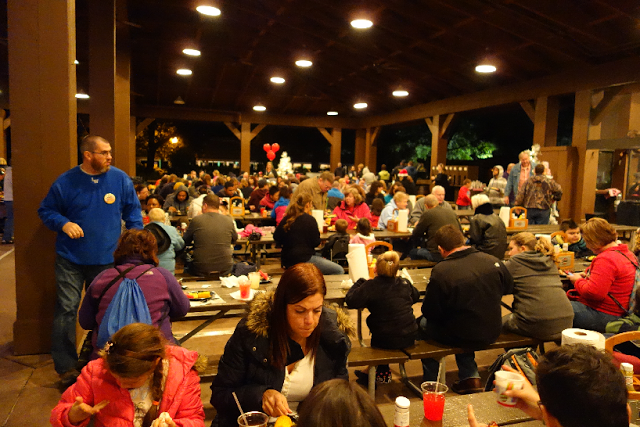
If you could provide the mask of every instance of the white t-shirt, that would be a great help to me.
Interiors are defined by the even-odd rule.
[[[287,399],[289,406],[292,411],[296,411],[299,403],[306,398],[313,386],[315,358],[312,357],[312,352],[309,352],[304,358],[295,363],[293,370],[289,373],[285,365],[285,378],[281,392]]]
[[[141,427],[145,416],[151,407],[153,402],[151,390],[151,382],[153,378],[153,374],[149,378],[146,384],[141,387],[134,389],[130,389],[129,391],[131,399],[134,405],[134,427]],[[166,380],[168,373],[169,364],[168,360],[163,359],[163,370],[162,389],[164,389]]]

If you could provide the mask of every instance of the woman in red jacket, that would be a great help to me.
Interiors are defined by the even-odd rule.
[[[338,219],[345,219],[348,223],[348,229],[355,229],[358,221],[361,218],[366,218],[371,220],[369,206],[364,201],[364,199],[358,189],[350,187],[344,191],[345,199],[337,206],[335,208],[333,213],[337,216],[331,221],[335,223]]]
[[[637,259],[625,244],[617,244],[617,232],[606,220],[599,218],[592,218],[580,227],[583,237],[588,248],[597,255],[590,266],[584,273],[568,275],[579,295],[578,301],[571,301],[574,312],[573,327],[605,332],[606,324],[626,314],[629,309],[630,296],[635,282]]]
[[[204,413],[200,392],[199,377],[194,366],[198,357],[197,353],[183,348],[169,345],[161,332],[152,325],[133,323],[124,327],[114,334],[105,346],[100,359],[92,361],[84,368],[76,383],[66,390],[51,414],[50,421],[54,427],[86,426],[93,416],[95,426],[124,427],[138,426],[149,427],[156,418],[164,420],[168,427],[204,427]]]

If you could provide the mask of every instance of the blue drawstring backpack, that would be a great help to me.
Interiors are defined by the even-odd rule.
[[[115,332],[127,325],[133,323],[139,323],[152,324],[151,317],[145,297],[137,281],[139,277],[148,272],[152,268],[149,268],[134,279],[125,277],[120,284],[116,293],[110,303],[101,322],[98,332],[97,343],[97,348],[103,348],[106,343]]]

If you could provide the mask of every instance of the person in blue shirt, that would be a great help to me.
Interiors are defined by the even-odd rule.
[[[165,212],[159,208],[154,208],[149,211],[149,218],[151,222],[146,228],[149,228],[149,225],[155,224],[165,231],[170,241],[165,251],[160,252],[161,242],[158,240],[158,252],[157,257],[159,262],[158,266],[164,268],[172,273],[175,273],[176,253],[185,248],[185,243],[182,237],[177,231],[176,227],[164,224],[165,218]]]
[[[110,143],[102,137],[89,135],[81,142],[82,163],[59,176],[52,185],[37,212],[44,225],[57,233],[55,266],[56,300],[52,330],[52,345],[51,352],[56,372],[60,375],[62,387],[73,383],[79,374],[76,369],[77,359],[75,332],[77,314],[84,282],[88,286],[100,272],[113,266],[113,256],[124,222],[127,229],[143,229],[141,206],[131,180],[123,171],[111,166],[112,154]]]

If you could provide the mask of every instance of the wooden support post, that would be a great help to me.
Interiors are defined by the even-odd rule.
[[[365,136],[365,157],[364,164],[372,171],[377,171],[377,147],[376,140],[378,135],[381,128],[379,126],[374,128],[367,128]]]
[[[0,157],[7,159],[9,157],[8,155],[6,143],[6,130],[9,125],[5,126],[5,123],[10,124],[10,120],[6,118],[6,112],[4,109],[0,109]]]
[[[138,134],[146,129],[155,119],[156,118],[146,118],[138,124],[135,128],[136,135],[137,134]]]
[[[366,148],[366,128],[356,129],[355,145],[355,149],[354,164],[357,165],[365,162]]]
[[[430,175],[439,163],[446,164],[446,160],[448,140],[443,137],[453,119],[454,113],[446,115],[446,119],[439,115],[437,115],[431,118],[424,118],[432,134],[431,168]]]
[[[524,101],[520,102],[520,104],[524,111],[530,119],[531,121],[535,123],[535,109],[531,102],[527,100],[528,101]]]
[[[533,144],[537,144],[541,147],[552,147],[557,145],[557,134],[558,124],[559,104],[558,99],[554,97],[541,97],[536,100],[534,119],[534,127]]]
[[[21,0],[6,2],[8,25],[9,85],[11,96],[12,160],[14,178],[15,254],[15,272],[17,317],[13,327],[13,348],[16,355],[49,353],[50,349],[51,329],[56,293],[54,268],[55,256],[55,234],[44,226],[36,213],[39,205],[56,178],[77,164],[77,114],[75,57],[76,36],[75,0]]]
[[[235,136],[240,140],[241,146],[241,152],[240,167],[241,171],[250,171],[250,154],[251,142],[267,124],[259,124],[251,131],[251,123],[246,122],[240,123],[240,129],[234,124],[230,122],[223,122]]]
[[[591,121],[591,125],[595,126],[600,124],[605,116],[611,111],[616,103],[615,100],[620,100],[616,97],[622,90],[625,86],[615,86],[617,87],[610,88],[604,91],[602,98],[594,108]]]
[[[573,128],[572,143],[577,149],[578,162],[577,167],[575,184],[575,202],[572,207],[571,217],[580,220],[584,219],[585,213],[592,213],[595,205],[595,198],[596,182],[598,163],[598,150],[587,150],[588,133],[589,129],[591,108],[591,91],[588,90],[576,92]]]
[[[341,162],[341,128],[333,128],[330,134],[325,128],[318,127],[318,129],[325,138],[331,145],[330,154],[330,163],[332,171],[336,169],[339,162]]]
[[[102,0],[89,3],[90,37],[90,54],[89,65],[91,102],[90,100],[91,129],[92,133],[103,137],[111,143],[114,153],[113,164],[129,175],[135,175],[135,146],[131,147],[129,143],[130,121],[130,64],[127,26],[119,26],[117,31],[118,35],[118,42],[116,47],[116,1],[118,5],[118,16],[126,18],[126,10],[122,10],[127,4],[121,0]]]

